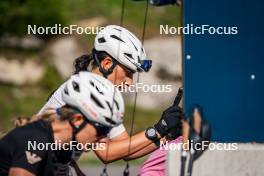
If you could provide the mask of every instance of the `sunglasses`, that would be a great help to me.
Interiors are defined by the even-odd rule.
[[[111,127],[107,127],[97,123],[95,123],[94,126],[95,127],[97,132],[97,136],[105,136],[109,133],[112,128]]]
[[[143,71],[147,72],[151,69],[152,65],[152,60],[148,60],[149,59],[145,60],[140,60],[140,68],[137,69],[138,72],[142,72]],[[120,66],[126,70],[126,72],[133,74],[137,72],[135,71],[130,69],[120,64]]]
[[[146,72],[147,72],[151,69],[152,65],[152,60],[145,59],[147,60],[140,60],[140,64],[141,64],[140,68]]]

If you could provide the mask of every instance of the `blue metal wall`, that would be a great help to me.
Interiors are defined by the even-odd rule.
[[[184,42],[184,105],[187,110],[192,103],[198,103],[203,106],[205,115],[212,124],[213,132],[213,140],[220,141],[227,141],[250,142],[255,141],[260,142],[264,142],[264,117],[263,113],[264,109],[264,36],[264,2],[259,0],[245,1],[247,0],[223,0],[219,1],[213,0],[185,0],[184,5],[184,25],[193,24],[197,26],[207,24],[214,26],[238,26],[238,35],[184,35]],[[190,59],[186,59],[186,55],[190,55]]]

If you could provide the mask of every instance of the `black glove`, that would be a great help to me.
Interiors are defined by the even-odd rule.
[[[154,125],[155,128],[161,136],[162,137],[166,136],[170,133],[171,136],[175,136],[177,129],[180,129],[182,124],[181,125],[182,113],[182,109],[178,106],[171,106],[163,112],[161,118],[158,123]]]
[[[167,139],[173,140],[178,138],[178,137],[182,135],[182,124],[181,122],[177,128],[170,129],[168,134],[166,135]]]

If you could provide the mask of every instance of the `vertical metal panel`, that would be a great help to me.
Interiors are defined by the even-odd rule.
[[[259,0],[246,1],[244,0],[224,0],[220,1],[204,0],[186,0],[184,3],[184,25],[191,24],[198,26],[206,24],[213,26],[238,26],[238,35],[184,35],[184,86],[185,92],[184,96],[186,109],[190,108],[191,104],[198,103],[204,107],[205,115],[212,124],[213,132],[213,140],[220,141],[232,141],[249,142],[253,141],[264,142],[264,114],[263,116],[264,105],[263,101],[264,97],[264,37],[263,33],[264,29],[264,13],[263,8],[264,2]],[[190,59],[185,59],[188,54]]]

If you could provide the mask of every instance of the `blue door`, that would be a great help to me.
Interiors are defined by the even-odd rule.
[[[205,24],[204,28],[215,27],[201,34],[184,34],[184,89],[184,104],[186,111],[194,103],[198,103],[204,107],[204,114],[212,124],[213,134],[213,140],[217,141],[226,142],[236,141],[237,142],[264,142],[264,33],[264,2],[260,0],[245,1],[247,0],[223,0],[219,1],[211,0],[186,0],[184,3],[184,26],[200,27]],[[212,34],[217,30],[221,33],[224,29],[226,33],[232,28],[234,34]],[[226,27],[225,29],[216,27]],[[197,32],[201,32],[198,27]]]

